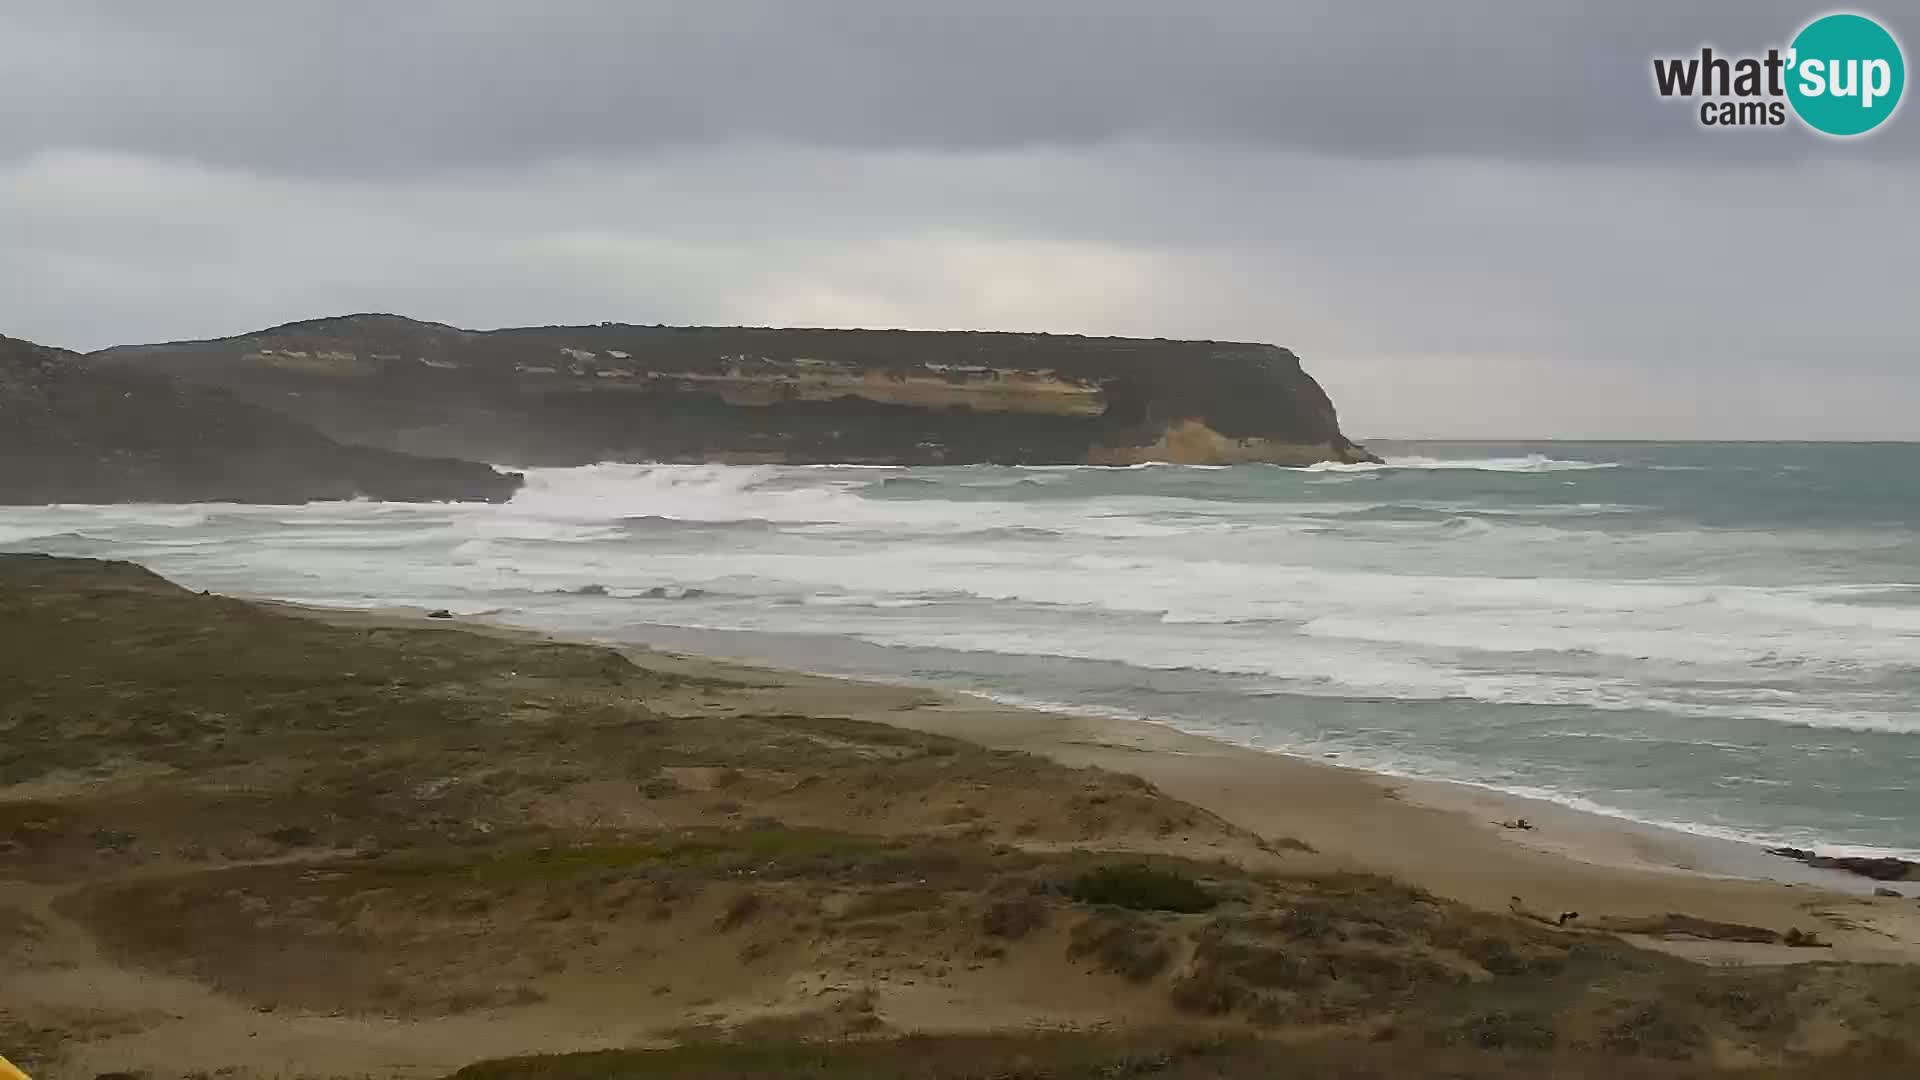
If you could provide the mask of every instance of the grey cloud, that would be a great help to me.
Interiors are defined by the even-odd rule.
[[[1920,120],[1907,108],[1884,135],[1841,145],[1797,131],[1710,133],[1649,89],[1648,57],[1698,48],[1758,49],[1778,42],[1816,10],[1774,0],[1599,5],[1560,0],[1455,3],[835,2],[570,3],[414,2],[107,4],[49,0],[7,5],[0,21],[0,331],[73,347],[225,334],[315,315],[382,309],[475,327],[597,321],[1018,329],[1273,341],[1299,350],[1362,435],[1920,438],[1920,281],[1910,256],[1920,245]]]
[[[1653,98],[1648,59],[1701,45],[1753,50],[1781,42],[1813,12],[1789,0],[1598,4],[1565,0],[1205,2],[975,0],[962,4],[861,0],[647,3],[344,2],[300,5],[184,0],[152,6],[65,0],[0,14],[0,95],[32,107],[0,111],[0,147],[18,156],[52,148],[103,147],[244,167],[327,175],[392,174],[632,153],[739,140],[860,148],[995,150],[1144,139],[1385,157],[1440,153],[1523,159],[1789,160],[1827,152],[1813,137],[1739,133],[1704,139],[1684,105]],[[1920,148],[1920,125],[1908,124],[1848,149],[1857,157],[1888,158]]]
[[[51,154],[0,175],[0,275],[18,312],[9,331],[76,347],[226,333],[319,314],[379,308],[471,326],[600,321],[973,327],[1278,341],[1298,349],[1341,401],[1358,431],[1421,435],[1576,434],[1916,437],[1914,341],[1920,339],[1909,254],[1920,242],[1920,219],[1901,213],[1920,171],[1849,163],[1766,170],[1502,163],[1461,159],[1386,162],[1264,150],[1172,148],[1146,143],[1081,151],[934,154],[734,145],[592,166],[569,164],[401,182],[286,179],[120,155]],[[1783,429],[1726,403],[1752,397],[1799,419]],[[1813,191],[1831,196],[1814,228],[1790,213]]]

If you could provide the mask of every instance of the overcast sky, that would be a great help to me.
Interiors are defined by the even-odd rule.
[[[228,3],[13,0],[0,11],[0,332],[73,348],[229,334],[296,319],[373,309],[472,327],[606,321],[1004,329],[1270,341],[1292,347],[1335,396],[1349,433],[1364,437],[1920,438],[1920,117],[1911,103],[1867,140],[1829,141],[1799,128],[1703,131],[1692,106],[1653,96],[1650,57],[1781,45],[1823,5],[1750,0],[1707,2],[1158,0],[775,0]],[[1886,0],[1865,8],[1910,44],[1920,40],[1920,3]]]

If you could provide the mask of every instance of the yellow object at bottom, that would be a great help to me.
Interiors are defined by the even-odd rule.
[[[10,1063],[4,1056],[0,1056],[0,1080],[31,1080],[25,1073]]]

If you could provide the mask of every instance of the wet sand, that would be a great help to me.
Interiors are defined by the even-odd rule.
[[[1484,910],[1526,912],[1551,919],[1574,911],[1583,925],[1677,914],[1719,922],[1816,933],[1833,948],[1792,948],[1680,937],[1637,941],[1701,960],[1752,963],[1815,961],[1920,962],[1920,899],[1873,897],[1876,883],[1852,875],[1812,869],[1746,845],[1616,819],[1459,784],[1411,780],[1230,744],[1150,722],[1006,706],[977,696],[776,669],[735,660],[633,648],[651,668],[752,681],[776,693],[796,711],[847,716],[1039,755],[1077,767],[1095,767],[1138,775],[1165,792],[1266,837],[1298,839],[1314,851],[1287,855],[1287,866],[1381,873]],[[350,613],[302,608],[328,620],[406,621],[536,637],[546,636],[477,619],[427,620],[414,610]],[[1524,816],[1536,827],[1522,832],[1499,825]]]

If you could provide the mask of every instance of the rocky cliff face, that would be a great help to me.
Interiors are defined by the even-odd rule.
[[[96,368],[74,354],[0,336],[0,504],[223,501],[285,503],[358,497],[417,501],[506,499],[522,480],[470,462],[419,458],[388,450],[345,445],[294,420],[215,389],[183,382],[160,373]]]
[[[1290,351],[1267,345],[1024,334],[598,325],[470,331],[388,315],[360,315],[296,323],[234,338],[110,349],[87,358],[96,365],[163,373],[228,390],[258,404],[287,412],[344,441],[487,461],[559,465],[615,460],[901,463],[1305,463],[1370,459],[1340,432],[1333,404]]]

